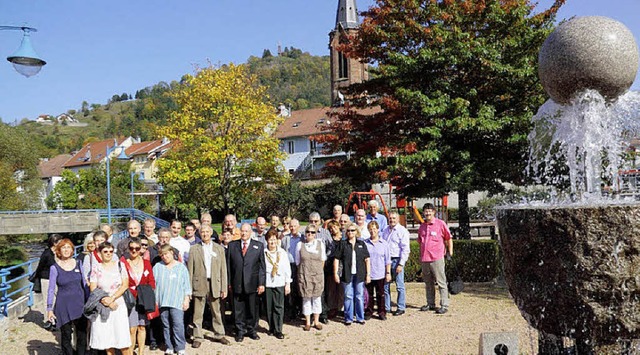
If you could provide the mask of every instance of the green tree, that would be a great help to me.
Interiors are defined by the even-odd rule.
[[[39,154],[41,147],[34,142],[25,131],[2,123],[0,123],[0,210],[18,210],[36,208],[40,208],[40,196],[43,186],[37,171],[37,166],[39,162]]]
[[[565,0],[556,0],[550,9],[534,14],[535,5],[528,0],[487,0],[481,1],[459,0],[418,1],[412,0],[380,0],[364,14],[365,18],[355,37],[345,37],[342,48],[348,55],[379,66],[371,69],[374,79],[349,89],[350,97],[361,97],[351,102],[352,108],[376,105],[383,109],[372,113],[348,109],[333,121],[334,135],[325,137],[330,150],[352,151],[354,157],[341,167],[384,180],[391,180],[400,193],[410,196],[439,196],[455,190],[459,195],[461,234],[468,237],[468,194],[477,190],[502,191],[504,182],[522,183],[530,118],[546,98],[537,76],[537,54],[541,45],[553,28],[555,14]]]
[[[170,138],[175,144],[164,158],[158,161],[160,182],[183,202],[187,201],[196,205],[198,209],[221,209],[229,212],[241,195],[249,195],[264,188],[267,183],[278,185],[286,182],[288,176],[282,165],[283,153],[278,149],[279,141],[272,135],[281,120],[275,113],[273,107],[266,103],[265,88],[258,84],[256,78],[248,74],[245,66],[231,64],[220,68],[211,67],[200,70],[193,76],[188,76],[173,95],[179,108],[171,114],[166,125],[159,128],[159,135]]]

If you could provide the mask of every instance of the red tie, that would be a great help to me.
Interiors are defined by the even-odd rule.
[[[243,256],[245,256],[247,249],[247,244],[248,244],[247,242],[243,242],[242,253]]]

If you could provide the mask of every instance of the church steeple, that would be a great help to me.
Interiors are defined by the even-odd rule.
[[[336,25],[335,29],[353,29],[357,28],[359,23],[358,18],[358,13],[356,5],[355,0],[339,0],[336,18]]]
[[[359,26],[359,22],[358,13],[355,0],[339,0],[336,18],[336,24],[334,30],[330,32],[329,37],[330,60],[331,70],[331,94],[333,106],[343,104],[345,99],[344,94],[339,91],[344,88],[356,83],[361,83],[368,80],[368,66],[356,59],[348,57],[336,49],[340,44],[342,39],[356,34]]]

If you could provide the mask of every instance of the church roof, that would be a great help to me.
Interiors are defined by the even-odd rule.
[[[339,0],[336,19],[336,29],[353,29],[358,28],[359,22],[358,13],[355,0]]]

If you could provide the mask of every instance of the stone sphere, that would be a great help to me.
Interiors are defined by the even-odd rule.
[[[573,97],[587,89],[592,89],[597,91],[608,100],[614,100],[629,89],[635,79],[638,68],[639,59],[638,48],[633,35],[625,25],[610,18],[598,16],[588,16],[575,18],[558,26],[544,42],[539,53],[539,76],[545,90],[554,101],[561,104],[568,104]]]

